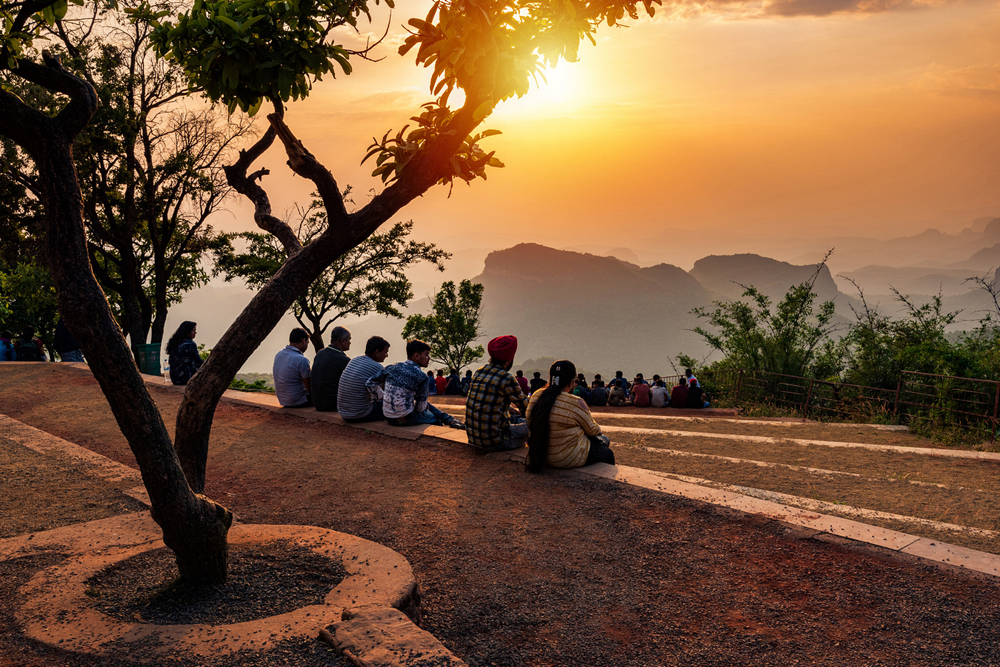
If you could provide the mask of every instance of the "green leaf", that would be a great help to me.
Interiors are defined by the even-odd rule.
[[[480,122],[490,114],[495,106],[491,98],[479,104],[473,113],[473,118],[476,122]]]

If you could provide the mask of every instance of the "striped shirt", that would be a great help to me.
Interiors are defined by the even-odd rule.
[[[583,400],[565,392],[561,392],[553,405],[549,420],[550,430],[547,464],[552,467],[563,468],[573,468],[585,465],[590,448],[590,442],[587,436],[601,435],[601,427],[597,425]],[[529,400],[528,409],[529,422],[532,409],[543,394],[537,391]]]
[[[383,366],[366,354],[350,359],[340,378],[337,396],[338,409],[341,416],[350,419],[357,419],[367,416],[371,411],[376,397],[369,392],[367,385],[368,380],[383,370]]]
[[[524,397],[516,380],[501,366],[489,363],[476,371],[471,382],[466,404],[466,427],[469,444],[491,450],[503,447],[505,440],[510,437],[509,411],[511,403],[515,404],[523,414],[525,409]]]

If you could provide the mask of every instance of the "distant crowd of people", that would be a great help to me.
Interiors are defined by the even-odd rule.
[[[19,336],[15,336],[8,330],[0,331],[0,362],[7,361],[24,361],[39,362],[47,360],[46,349],[41,339],[36,336],[36,329],[31,326],[26,326]],[[77,339],[71,334],[61,316],[57,321],[52,344],[52,348],[62,362],[83,362],[84,358]]]
[[[621,370],[616,372],[616,377],[605,383],[600,374],[595,375],[589,387],[585,377],[582,373],[578,375],[578,383],[573,392],[591,406],[625,406],[662,408],[667,407],[690,409],[702,409],[710,407],[709,400],[691,369],[687,368],[684,375],[678,378],[676,385],[668,388],[667,383],[657,374],[648,382],[641,373],[637,374],[632,382],[626,381]],[[540,373],[535,373],[536,379]]]

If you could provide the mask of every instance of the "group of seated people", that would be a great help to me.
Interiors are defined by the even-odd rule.
[[[454,371],[447,377],[423,371],[430,362],[432,347],[421,339],[407,342],[405,362],[382,366],[389,353],[390,343],[375,335],[367,341],[364,355],[350,358],[344,353],[351,348],[350,331],[338,326],[331,333],[331,344],[318,352],[311,367],[303,354],[308,346],[308,336],[303,329],[292,330],[288,345],[276,355],[273,371],[276,396],[283,407],[296,408],[314,407],[320,411],[338,411],[345,422],[356,423],[383,420],[394,425],[438,424],[466,430],[469,444],[488,451],[504,451],[529,445],[528,468],[536,472],[547,466],[567,468],[598,462],[615,463],[609,440],[593,419],[585,401],[572,393],[578,382],[575,366],[570,361],[559,361],[551,366],[549,381],[537,385],[529,400],[522,384],[530,386],[519,372],[516,377],[510,373],[517,347],[515,336],[499,336],[488,343],[489,363],[460,379]],[[432,384],[436,393],[467,396],[464,423],[429,403]]]
[[[289,344],[275,355],[273,370],[275,393],[281,407],[337,411],[345,422],[360,423],[384,420],[393,425],[439,424],[467,431],[469,444],[491,452],[515,449],[528,445],[528,468],[535,472],[547,467],[572,468],[598,462],[615,463],[609,440],[592,417],[589,406],[622,405],[665,407],[708,407],[708,401],[690,369],[669,395],[658,375],[650,386],[639,373],[633,383],[627,382],[620,371],[606,385],[598,374],[589,387],[583,374],[568,360],[557,361],[550,367],[547,381],[537,371],[529,381],[520,370],[510,373],[517,348],[517,337],[506,335],[495,338],[488,343],[489,362],[461,378],[453,368],[449,375],[422,370],[430,364],[432,347],[421,339],[408,341],[405,361],[385,366],[391,344],[377,335],[367,339],[364,354],[351,358],[345,353],[351,348],[351,334],[345,327],[334,327],[329,345],[317,352],[312,366],[304,355],[309,345],[309,334],[299,327],[290,331]],[[185,323],[167,345],[174,384],[185,384],[201,364],[193,341],[196,331],[194,323]],[[431,394],[466,395],[464,423],[428,402]]]
[[[436,377],[433,371],[427,371],[427,378],[429,395],[444,395],[467,396],[472,378],[472,371],[466,371],[465,377],[459,377],[457,369],[451,369],[448,376],[444,376],[444,369],[438,369]]]
[[[623,376],[622,371],[617,371],[616,376],[606,384],[598,373],[588,389],[585,376],[581,373],[578,377],[578,383],[574,393],[582,398],[589,406],[620,406],[631,405],[635,407],[702,409],[710,406],[708,398],[691,369],[687,368],[684,376],[679,378],[676,385],[669,389],[659,375],[654,375],[650,383],[645,380],[642,373],[637,374],[633,382],[628,382]]]

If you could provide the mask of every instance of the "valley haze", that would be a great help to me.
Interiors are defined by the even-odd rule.
[[[990,306],[988,295],[964,281],[973,276],[993,275],[1000,264],[1000,218],[982,218],[955,235],[931,229],[913,236],[880,240],[852,237],[832,239],[827,243],[786,239],[749,248],[747,252],[692,257],[686,267],[656,261],[654,253],[638,248],[571,245],[563,250],[526,242],[495,251],[483,248],[447,249],[455,254],[443,273],[421,265],[409,272],[416,296],[403,313],[429,313],[429,296],[443,281],[470,278],[485,285],[482,342],[501,334],[515,334],[520,342],[515,368],[535,358],[568,358],[590,373],[672,373],[677,353],[705,358],[709,349],[692,329],[702,322],[690,311],[716,301],[740,298],[743,285],[753,285],[777,302],[791,286],[809,279],[826,250],[834,250],[815,287],[820,300],[833,300],[837,306],[837,318],[844,331],[853,317],[850,307],[858,295],[848,277],[860,284],[869,303],[892,315],[901,312],[890,285],[922,304],[940,292],[947,310],[962,310],[954,329],[973,328]],[[217,281],[185,295],[183,302],[171,308],[167,323],[168,336],[184,319],[198,322],[198,342],[210,349],[254,294],[243,285]],[[405,359],[400,333],[405,320],[378,316],[337,321],[352,331],[351,357],[363,353],[366,338],[380,334],[393,344],[387,364]],[[245,373],[270,373],[274,354],[286,344],[289,330],[298,324],[289,313],[241,369]]]

